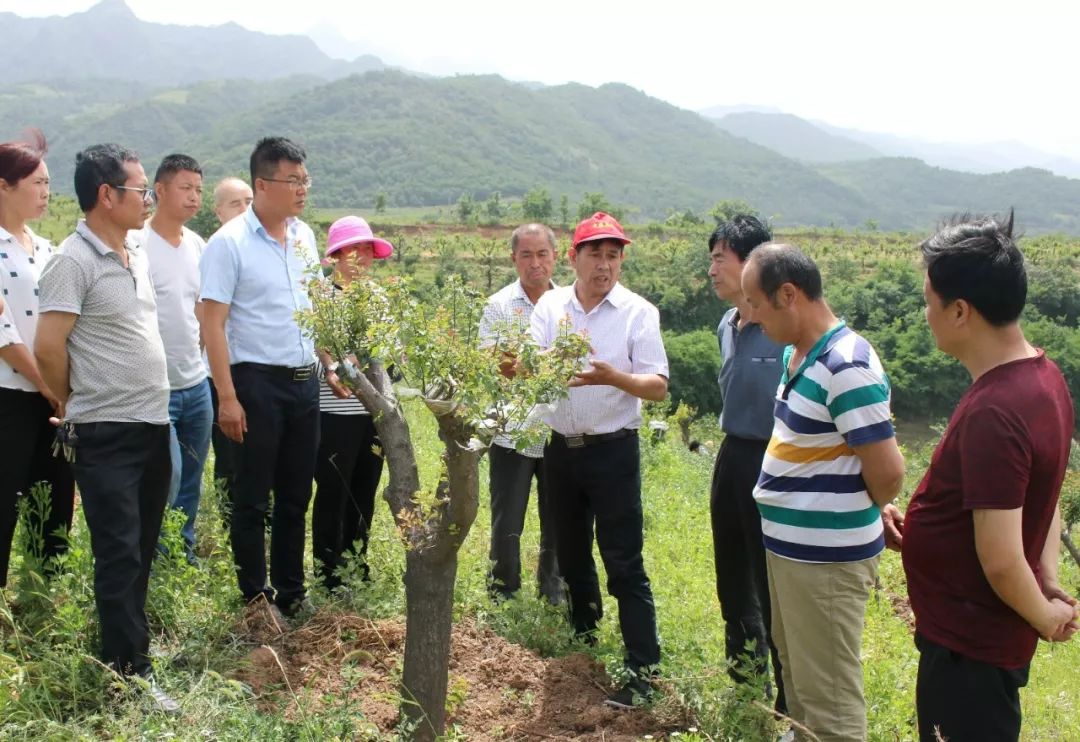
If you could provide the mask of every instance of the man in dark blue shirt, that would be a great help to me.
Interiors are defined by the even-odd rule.
[[[760,516],[752,494],[773,427],[773,405],[782,370],[783,347],[766,337],[759,325],[750,322],[740,282],[744,262],[755,248],[771,240],[771,231],[754,216],[738,215],[719,225],[709,238],[710,264],[708,275],[719,298],[735,305],[725,313],[716,331],[723,361],[718,379],[723,405],[720,424],[725,436],[714,467],[710,499],[717,591],[725,624],[726,656],[731,663],[730,676],[737,682],[745,682],[755,675],[767,675],[770,652],[777,691],[776,708],[782,711],[786,708],[778,656],[770,634],[771,612]]]

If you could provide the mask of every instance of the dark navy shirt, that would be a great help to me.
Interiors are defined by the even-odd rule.
[[[769,339],[756,323],[748,323],[739,331],[737,309],[732,307],[723,317],[717,329],[722,363],[718,378],[723,404],[720,425],[725,433],[736,437],[767,442],[771,437],[774,419],[774,403],[782,372],[784,346]]]

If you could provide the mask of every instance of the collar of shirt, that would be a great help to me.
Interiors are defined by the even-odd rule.
[[[26,224],[23,228],[30,237],[34,247],[35,252],[42,248],[42,243],[47,243],[47,240],[39,236]],[[17,242],[16,237],[4,228],[0,226],[0,241],[9,242]]]
[[[89,228],[84,220],[80,219],[77,224],[75,231],[103,257],[115,256],[118,260],[120,256],[111,248],[107,245]],[[130,234],[125,237],[124,246],[126,250],[131,251],[137,247],[138,243],[130,238]]]
[[[512,284],[512,294],[511,299],[519,299],[525,301],[531,306],[535,306],[534,302],[531,301],[524,289],[524,288],[520,278]],[[559,288],[559,286],[553,280],[549,280],[549,290]]]
[[[609,303],[616,309],[621,308],[631,297],[631,292],[623,286],[620,282],[616,283],[596,306],[592,311],[594,311],[605,302]],[[578,310],[585,314],[589,314],[584,309],[579,300],[576,292],[577,280],[571,285],[570,298],[570,303]]]
[[[783,357],[783,370],[781,382],[787,387],[815,363],[820,356],[831,348],[840,331],[846,327],[846,322],[842,320],[825,333],[815,344],[805,358],[795,374],[789,374],[788,366],[795,347],[791,345],[786,347]]]
[[[268,232],[255,213],[252,206],[249,206],[243,214],[244,221],[248,228],[251,232],[262,236],[266,239],[279,245],[281,244],[273,237]],[[286,220],[286,242],[287,246],[295,233],[296,226],[299,222],[299,218],[289,216]],[[293,240],[293,247],[297,246]]]

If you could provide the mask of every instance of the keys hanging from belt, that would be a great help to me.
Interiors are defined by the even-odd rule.
[[[69,464],[75,462],[76,448],[78,437],[76,432],[74,423],[68,422],[64,422],[57,430],[54,442],[52,448],[52,454],[56,457],[63,457]]]

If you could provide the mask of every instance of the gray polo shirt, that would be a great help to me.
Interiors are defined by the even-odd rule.
[[[170,392],[164,348],[158,327],[154,289],[151,282],[147,254],[133,239],[127,239],[128,267],[124,267],[118,254],[107,246],[80,220],[75,232],[64,241],[46,266],[40,279],[40,312],[66,312],[78,315],[67,342],[70,370],[71,394],[65,411],[67,421],[78,423],[99,422],[141,422],[167,424]]]
[[[722,361],[718,379],[723,405],[720,424],[724,433],[741,438],[768,442],[772,434],[775,400],[782,373],[784,346],[769,339],[756,323],[748,323],[739,331],[737,309],[731,308],[723,317],[717,329]]]

